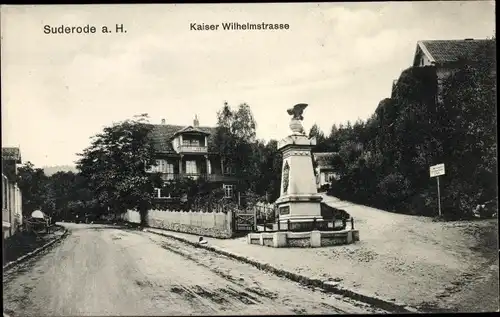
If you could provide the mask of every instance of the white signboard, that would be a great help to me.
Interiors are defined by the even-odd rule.
[[[444,175],[445,173],[445,165],[443,164],[436,164],[438,165],[431,166],[430,169],[430,177],[434,177]]]

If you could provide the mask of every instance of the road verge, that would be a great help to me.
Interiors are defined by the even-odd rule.
[[[69,232],[68,229],[64,228],[65,227],[58,225],[54,225],[61,228],[64,230],[64,231],[62,235],[48,242],[42,246],[24,255],[13,261],[7,263],[3,266],[3,270],[4,272],[21,263],[27,260],[32,258],[39,253],[44,250],[48,248],[56,243],[60,241],[67,236]]]
[[[338,283],[316,279],[284,270],[248,257],[230,252],[217,247],[204,244],[197,243],[172,234],[154,231],[145,228],[143,231],[159,235],[177,240],[198,248],[203,248],[211,251],[237,260],[251,265],[261,270],[266,271],[304,285],[320,288],[327,292],[344,296],[373,306],[390,312],[401,313],[413,313],[420,312],[416,309],[400,303],[392,302],[382,299],[361,294],[341,287]]]

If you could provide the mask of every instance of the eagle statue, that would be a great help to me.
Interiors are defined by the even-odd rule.
[[[300,104],[296,104],[293,108],[288,109],[287,112],[290,115],[292,115],[294,120],[303,120],[303,116],[302,115],[304,110],[308,105],[309,104],[301,103]]]

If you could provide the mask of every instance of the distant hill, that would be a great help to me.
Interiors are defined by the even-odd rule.
[[[78,168],[77,170],[76,166],[70,165],[60,165],[58,166],[51,166],[43,167],[43,168],[45,175],[50,176],[60,171],[67,172],[72,171],[70,172],[78,173]]]

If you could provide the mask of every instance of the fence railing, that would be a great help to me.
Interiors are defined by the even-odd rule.
[[[262,231],[266,232],[287,231],[293,231],[297,232],[317,230],[326,231],[339,231],[347,229],[348,222],[350,222],[351,229],[354,230],[354,219],[352,216],[349,220],[347,219],[334,219],[336,218],[329,219],[317,220],[314,217],[312,222],[307,222],[295,223],[287,219],[287,221],[279,222],[279,214],[274,221],[265,221],[256,224],[261,227],[262,227]]]
[[[163,180],[176,180],[188,178],[195,179],[193,180],[199,179],[203,179],[209,181],[231,181],[235,180],[235,177],[231,175],[214,174],[198,173],[163,173],[161,176]]]
[[[182,145],[180,146],[179,147],[179,152],[183,152],[200,153],[206,153],[208,149],[208,147],[206,146],[194,146],[186,145]]]

